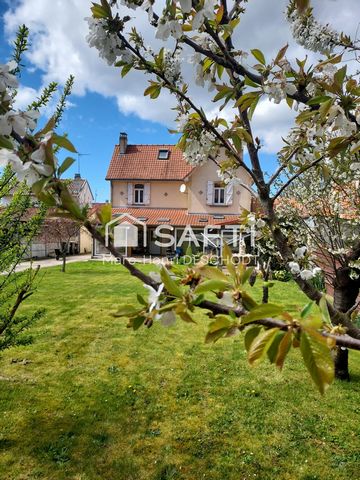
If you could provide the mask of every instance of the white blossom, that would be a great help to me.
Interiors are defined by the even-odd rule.
[[[289,262],[289,267],[292,274],[297,275],[300,273],[300,267],[298,263],[296,262]]]
[[[185,13],[190,13],[192,8],[192,0],[180,0],[180,4],[182,12]]]
[[[24,136],[28,128],[32,130],[36,127],[36,121],[40,115],[39,111],[33,110],[23,112],[16,112],[10,111],[5,113],[4,115],[0,116],[0,135],[10,135],[13,129],[19,136]]]
[[[217,5],[217,1],[215,0],[205,0],[203,8],[198,11],[195,15],[192,24],[193,30],[197,30],[202,26],[206,19],[211,20],[215,19],[215,14],[214,10],[216,5]]]
[[[181,26],[177,20],[171,20],[164,18],[159,21],[159,22],[157,30],[155,37],[158,39],[165,41],[170,37],[170,35],[174,37],[175,39],[179,39],[182,35],[183,34]]]
[[[296,248],[294,255],[295,260],[296,259],[300,259],[303,258],[307,249],[307,247],[305,246],[300,247]]]
[[[314,276],[313,270],[305,269],[300,272],[300,277],[304,280],[309,280],[313,278]]]
[[[208,161],[209,155],[217,156],[218,148],[215,142],[215,138],[212,133],[205,130],[201,130],[201,132],[196,134],[196,138],[192,138],[186,143],[186,147],[184,153],[185,160],[190,164],[195,166],[204,164]]]
[[[86,38],[87,41],[90,47],[94,47],[99,51],[99,56],[107,61],[108,65],[113,65],[118,57],[122,51],[119,39],[115,33],[110,33],[107,28],[107,23],[106,19],[96,19],[92,17],[89,17],[84,20],[87,20],[89,27],[89,33]]]
[[[288,14],[288,19],[291,25],[292,34],[297,43],[312,51],[324,54],[331,52],[339,38],[338,34],[327,25],[322,25],[316,21],[312,14],[299,15],[296,9]]]
[[[16,76],[9,72],[16,70],[17,65],[15,61],[12,61],[7,64],[0,65],[0,92],[5,92],[7,88],[17,88],[18,86],[18,81],[16,77]]]
[[[164,288],[164,284],[162,283],[157,290],[152,287],[148,285],[144,284],[144,287],[149,291],[148,298],[148,302],[150,306],[149,308],[149,312],[150,312],[155,309],[158,309],[160,304],[159,300],[161,295]]]

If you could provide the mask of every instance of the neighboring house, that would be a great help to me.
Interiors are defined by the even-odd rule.
[[[42,258],[55,255],[58,250],[61,250],[63,244],[68,244],[68,252],[70,255],[74,254],[91,253],[92,245],[92,238],[85,228],[77,228],[70,222],[66,219],[55,218],[51,217],[51,211],[49,211],[40,233],[33,241],[27,253],[27,257],[36,258]],[[88,205],[91,207],[93,201],[93,197],[90,186],[87,180],[82,178],[79,174],[75,174],[75,178],[69,182],[69,190],[72,196],[82,208]]]
[[[139,228],[139,238],[138,247],[132,250],[132,254],[142,254],[163,255],[169,252],[155,244],[155,229],[160,225],[172,225],[177,242],[181,237],[186,226],[190,226],[200,241],[205,228],[219,223],[219,220],[228,220],[237,218],[242,211],[251,209],[251,194],[248,189],[236,183],[224,185],[217,175],[218,167],[210,161],[201,166],[194,167],[187,164],[180,149],[173,145],[128,145],[126,133],[120,133],[119,143],[115,147],[106,178],[110,183],[113,218],[126,214],[146,224],[147,236],[145,248],[141,228]],[[238,174],[241,182],[250,188],[252,183],[251,178],[245,170],[240,168]],[[98,255],[106,252],[96,241],[94,247],[94,254]]]
[[[83,179],[79,173],[76,173],[73,179],[69,185],[69,190],[73,198],[76,200],[80,207],[92,206],[94,199],[89,182],[85,179]],[[79,233],[79,254],[87,253],[91,253],[92,249],[92,237],[86,229],[82,227]]]

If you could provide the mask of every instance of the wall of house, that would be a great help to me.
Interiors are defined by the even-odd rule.
[[[183,182],[179,181],[150,181],[150,203],[147,205],[143,205],[143,208],[149,207],[152,208],[187,208],[187,193],[181,193],[179,189]],[[143,181],[135,181],[130,182],[126,181],[112,181],[111,196],[111,202],[113,207],[136,206],[136,205],[128,203],[128,183],[147,183]]]
[[[84,186],[79,193],[78,202],[80,206],[91,205],[94,200],[91,190],[88,184],[88,182],[86,182]]]
[[[240,185],[234,185],[233,190],[232,205],[207,205],[207,185],[208,181],[219,182],[219,178],[217,174],[218,167],[214,163],[209,161],[205,164],[197,168],[192,174],[188,183],[188,207],[189,213],[203,213],[236,214],[240,213],[244,209],[251,210],[251,196],[250,192]],[[239,168],[239,175],[242,179],[243,183],[251,185],[251,181],[249,175],[243,170]]]
[[[80,240],[79,253],[82,254],[87,253],[91,253],[92,249],[92,245],[93,241],[92,242],[92,237],[88,231],[83,227],[81,227],[80,232]]]

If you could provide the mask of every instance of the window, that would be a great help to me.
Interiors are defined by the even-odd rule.
[[[142,184],[135,184],[134,187],[134,204],[144,204],[144,185]]]
[[[225,204],[225,187],[220,183],[215,183],[214,186],[214,192],[213,203],[219,205]]]
[[[158,153],[158,159],[168,159],[169,157],[169,150],[164,149],[160,149]]]

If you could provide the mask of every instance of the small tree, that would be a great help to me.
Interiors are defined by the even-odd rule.
[[[62,272],[65,272],[66,266],[66,260],[71,242],[79,243],[80,228],[80,224],[77,222],[68,218],[48,218],[44,225],[44,229],[46,232],[47,239],[58,244],[59,255],[62,259]]]
[[[37,310],[31,314],[18,314],[19,306],[34,292],[34,282],[38,271],[29,270],[22,273],[16,273],[16,268],[23,258],[32,241],[39,231],[44,219],[45,209],[39,209],[38,214],[29,216],[29,211],[33,205],[31,193],[26,184],[20,185],[8,166],[0,178],[0,206],[3,200],[4,205],[0,209],[0,270],[1,274],[0,279],[0,350],[16,345],[27,343],[30,338],[23,333],[32,323],[41,317],[43,311]]]
[[[12,106],[17,93],[18,80],[15,76],[19,74],[22,55],[27,48],[29,31],[24,25],[19,28],[14,47],[13,60],[7,64],[0,67],[0,168],[5,167],[0,179],[0,344],[0,350],[30,341],[24,332],[31,324],[42,316],[43,312],[39,309],[30,314],[19,313],[19,308],[28,297],[32,295],[35,289],[35,281],[38,270],[30,269],[21,273],[16,273],[16,268],[23,259],[30,247],[32,242],[40,232],[45,218],[47,207],[35,197],[34,193],[41,195],[39,191],[33,192],[28,186],[49,170],[36,155],[32,159],[34,163],[22,163],[18,156],[19,150],[30,151],[33,145],[31,141],[24,143],[22,137],[28,131],[32,131],[40,114],[39,109],[47,105],[57,90],[57,84],[54,82],[44,89],[40,96],[34,100],[25,112],[15,113]],[[52,122],[53,128],[60,122],[73,82],[73,77],[69,77],[59,101]],[[12,144],[9,140],[9,133],[15,137],[15,143],[18,149],[12,153],[13,162],[9,162],[4,154]]]

